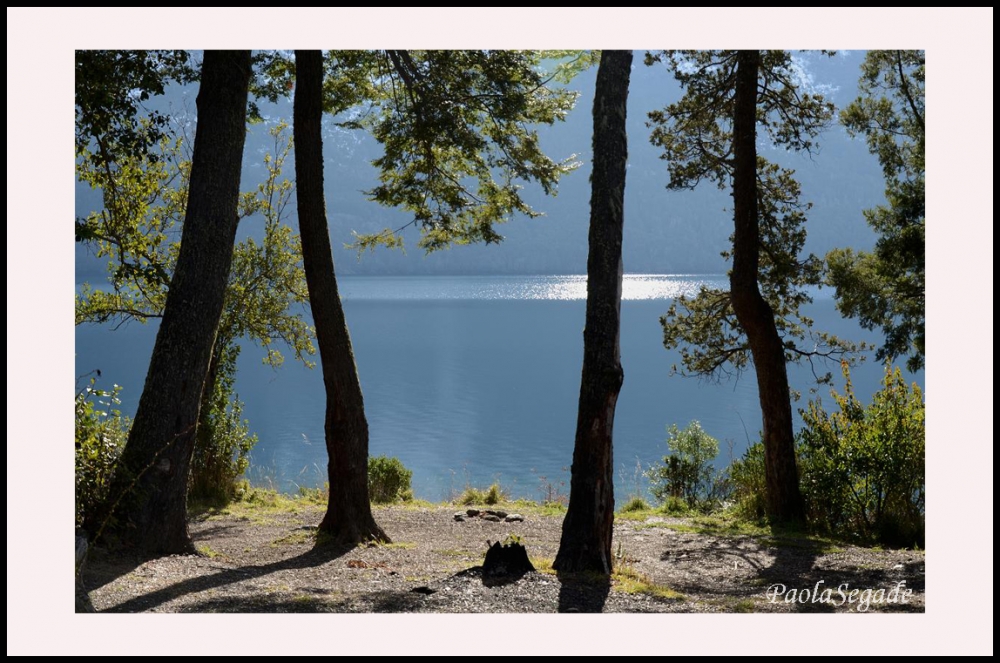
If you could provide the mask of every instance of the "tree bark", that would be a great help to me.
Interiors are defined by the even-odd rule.
[[[622,260],[623,209],[627,158],[626,111],[632,51],[603,51],[598,69],[593,115],[593,159],[586,318],[584,337],[584,356],[568,510],[564,521],[559,550],[553,568],[568,572],[591,571],[609,575],[612,568],[612,539],[614,504],[612,443],[615,407],[624,376],[620,361],[620,307],[623,267]]]
[[[783,343],[777,329],[773,311],[760,292],[758,283],[760,234],[758,217],[756,127],[757,86],[760,55],[758,51],[742,51],[738,54],[734,103],[733,136],[734,173],[733,178],[734,222],[733,267],[729,281],[734,311],[747,336],[755,368],[763,417],[763,439],[765,450],[766,500],[769,518],[775,523],[804,524],[804,504],[799,488],[792,422],[792,410]]]
[[[237,209],[246,126],[246,106],[251,67],[250,51],[206,51],[197,101],[198,114],[188,200],[179,254],[143,391],[104,514],[112,513],[112,519],[95,524],[99,530],[106,522],[121,543],[151,553],[193,552],[186,521],[186,490],[202,394],[223,307],[224,294],[231,263],[238,218]]]
[[[329,495],[328,508],[319,528],[332,543],[352,544],[368,540],[389,540],[373,519],[369,502],[367,469],[369,436],[361,388],[349,333],[337,286],[323,193],[323,163],[321,130],[323,69],[321,51],[296,51],[296,87],[293,110],[297,200],[303,260],[327,398],[325,421],[325,433],[328,456]]]

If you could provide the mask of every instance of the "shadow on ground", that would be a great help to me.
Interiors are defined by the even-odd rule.
[[[129,613],[149,611],[185,595],[204,592],[242,581],[258,578],[281,571],[310,568],[320,566],[336,559],[355,549],[354,546],[328,546],[315,547],[302,554],[272,563],[258,566],[245,566],[221,571],[211,575],[187,579],[153,592],[136,597],[117,605],[105,612]],[[142,562],[131,564],[131,568],[120,567],[114,570],[115,578],[134,569]],[[88,590],[100,586],[87,582]],[[103,578],[96,582],[109,582],[114,578]],[[248,606],[247,613],[255,611]]]

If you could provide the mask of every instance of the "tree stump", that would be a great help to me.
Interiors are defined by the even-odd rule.
[[[525,546],[515,541],[505,544],[497,542],[491,545],[487,551],[483,565],[483,577],[499,577],[515,575],[520,576],[527,572],[535,570],[528,557]]]

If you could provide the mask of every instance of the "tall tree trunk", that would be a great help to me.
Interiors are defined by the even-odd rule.
[[[741,51],[738,55],[734,103],[733,140],[734,167],[733,190],[735,227],[730,289],[734,311],[747,336],[754,362],[762,411],[768,515],[772,521],[793,524],[804,522],[804,505],[799,486],[795,454],[790,394],[783,343],[776,327],[773,311],[761,294],[758,283],[760,234],[758,215],[756,134],[756,101],[760,55],[758,51]]]
[[[296,89],[294,101],[294,133],[297,200],[303,260],[327,397],[325,432],[328,455],[329,499],[327,512],[320,526],[332,542],[349,544],[369,540],[389,540],[373,519],[369,502],[367,469],[369,437],[362,392],[349,334],[337,286],[324,201],[321,125],[322,111],[322,56],[320,51],[296,51]]]
[[[615,407],[624,376],[620,361],[620,306],[623,270],[622,259],[623,210],[627,155],[626,111],[632,51],[603,51],[598,69],[593,115],[593,159],[586,318],[584,337],[584,356],[576,435],[572,466],[570,499],[554,568],[560,571],[593,571],[608,575],[612,568],[612,539],[614,506],[612,445]]]
[[[129,437],[114,480],[105,515],[117,507],[111,524],[121,543],[152,553],[179,553],[193,550],[186,523],[186,495],[189,469],[202,394],[221,315],[238,220],[237,209],[246,126],[246,109],[251,66],[250,51],[206,51],[197,101],[198,117],[188,198],[181,245],[143,391]]]

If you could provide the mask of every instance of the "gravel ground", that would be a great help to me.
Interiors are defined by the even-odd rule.
[[[610,583],[553,573],[550,566],[558,547],[563,516],[524,512],[525,522],[491,522],[477,518],[455,521],[456,507],[376,507],[375,517],[394,543],[335,550],[314,547],[316,528],[324,509],[311,503],[280,508],[238,507],[193,519],[189,529],[201,555],[176,555],[141,561],[92,549],[80,578],[96,612],[339,612],[532,613],[559,612],[924,612],[924,552],[869,549],[797,538],[706,533],[704,523],[682,518],[649,517],[644,520],[615,519],[614,546],[619,572]],[[500,581],[484,578],[479,568],[489,541],[505,540],[509,534],[521,537],[537,570]],[[913,592],[904,596],[890,592],[897,587]]]

